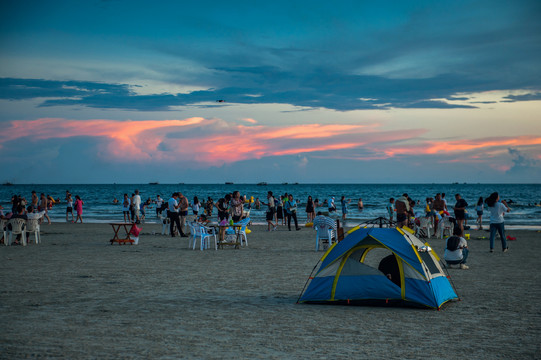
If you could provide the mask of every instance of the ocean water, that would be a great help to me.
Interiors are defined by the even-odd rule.
[[[49,213],[52,221],[65,221],[65,191],[69,190],[73,196],[78,195],[84,200],[83,218],[85,222],[106,222],[123,220],[122,207],[111,202],[115,197],[121,201],[124,193],[132,194],[135,189],[139,189],[142,199],[155,199],[158,194],[167,201],[173,192],[181,191],[191,202],[196,195],[202,203],[210,196],[216,201],[227,193],[238,190],[244,195],[266,201],[267,191],[272,191],[275,195],[291,193],[301,201],[297,216],[302,224],[306,220],[305,205],[309,195],[322,202],[331,196],[335,196],[337,215],[341,215],[340,197],[343,195],[352,202],[348,205],[348,215],[347,226],[352,226],[380,216],[386,216],[385,207],[390,197],[398,198],[405,192],[414,200],[420,200],[423,209],[426,197],[434,197],[436,193],[445,193],[449,205],[455,205],[454,194],[459,192],[469,205],[468,212],[476,218],[475,206],[479,197],[486,197],[496,190],[502,199],[511,200],[512,212],[505,216],[506,225],[541,227],[541,184],[535,184],[318,184],[270,184],[266,185],[242,184],[98,184],[49,185],[32,184],[24,185],[0,186],[0,203],[8,212],[11,208],[10,199],[15,194],[30,199],[32,190],[50,195],[61,200],[61,204],[56,204]],[[265,224],[265,205],[259,210],[252,207],[250,216],[255,224]],[[148,209],[146,222],[157,222],[154,205]],[[363,201],[365,210],[359,211],[356,205],[360,197]],[[488,224],[489,217],[485,210],[484,223]],[[322,207],[317,210],[328,210]]]

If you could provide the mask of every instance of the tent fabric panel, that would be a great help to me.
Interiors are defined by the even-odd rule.
[[[426,278],[421,274],[417,271],[413,269],[410,265],[404,262],[403,263],[403,267],[404,277],[407,278],[411,278],[419,280],[425,280],[426,282]]]
[[[341,257],[348,251],[355,246],[366,237],[366,236],[371,229],[362,228],[353,232],[347,236],[333,248],[332,252],[328,254],[322,262],[321,268],[325,267],[332,262]]]
[[[405,279],[405,284],[406,292],[405,294],[406,300],[412,301],[421,304],[431,307],[436,308],[440,305],[436,303],[436,298],[432,291],[430,284],[426,281],[422,280],[409,279]]]
[[[438,276],[440,277],[433,278],[430,283],[432,290],[435,295],[437,303],[438,303],[438,307],[444,303],[450,300],[457,299],[458,297],[448,279],[444,276]]]
[[[408,240],[412,239],[408,236],[402,234],[395,229],[373,229],[378,230],[370,234],[392,251],[394,252],[402,259],[410,265],[416,270],[422,274],[426,274],[419,261],[419,258]]]
[[[349,257],[343,267],[341,271],[340,276],[348,276],[371,275],[382,275],[382,272],[377,269],[365,264],[360,262],[356,259]]]
[[[312,280],[299,301],[327,301],[331,299],[331,293],[334,277],[329,275],[328,277],[324,277],[316,278],[312,279]]]
[[[334,298],[334,300],[349,300],[376,299],[401,299],[401,289],[383,275],[365,275],[361,276],[340,276],[337,283]]]

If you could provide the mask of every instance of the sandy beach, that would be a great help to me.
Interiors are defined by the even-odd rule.
[[[471,230],[469,270],[450,269],[450,273],[461,300],[450,304],[440,311],[426,309],[310,305],[295,303],[312,269],[323,254],[314,252],[315,232],[308,228],[289,232],[285,226],[274,232],[266,232],[264,226],[253,226],[248,248],[200,251],[188,250],[186,238],[172,238],[152,233],[161,231],[161,225],[144,224],[139,245],[109,245],[113,229],[107,224],[74,224],[55,223],[42,226],[42,245],[0,247],[0,357],[4,359],[36,358],[164,358],[220,359],[224,358],[323,359],[397,358],[402,359],[522,359],[541,358],[540,338],[541,334],[541,280],[538,255],[541,251],[541,232],[509,229],[508,234],[518,239],[509,243],[510,252],[488,253],[488,232]],[[431,239],[430,243],[439,255],[443,255],[444,241]]]

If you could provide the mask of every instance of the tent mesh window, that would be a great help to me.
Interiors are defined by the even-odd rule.
[[[418,252],[418,253],[423,261],[426,265],[431,273],[432,274],[440,274],[440,270],[439,269],[435,263],[429,252]]]

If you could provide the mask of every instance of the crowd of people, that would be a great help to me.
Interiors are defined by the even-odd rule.
[[[498,193],[494,192],[485,199],[480,196],[476,203],[474,216],[469,215],[467,209],[469,205],[465,199],[459,193],[455,194],[455,205],[448,205],[444,193],[437,193],[434,198],[428,197],[425,204],[421,205],[419,201],[414,201],[405,193],[397,199],[390,198],[387,207],[390,222],[392,223],[395,212],[397,228],[406,226],[413,228],[416,222],[419,223],[422,217],[427,218],[433,225],[434,236],[437,236],[438,225],[445,217],[454,225],[453,234],[446,241],[445,259],[449,265],[459,264],[462,269],[467,269],[466,260],[468,255],[467,242],[463,231],[471,228],[467,225],[468,219],[475,220],[478,226],[477,230],[483,230],[482,223],[486,205],[490,215],[489,238],[489,251],[494,253],[494,243],[497,232],[500,236],[502,252],[508,252],[507,238],[505,232],[504,217],[511,209],[505,200],[501,200]]]
[[[142,201],[140,192],[136,189],[130,196],[125,192],[121,201],[114,199],[113,203],[122,205],[124,221],[138,223],[145,222],[147,208],[155,206],[156,217],[169,218],[171,235],[179,234],[182,238],[188,236],[185,228],[190,209],[196,221],[207,224],[212,218],[216,209],[216,223],[238,222],[248,216],[252,208],[259,209],[266,206],[267,231],[275,231],[277,227],[287,225],[289,232],[293,229],[300,230],[298,214],[301,201],[288,193],[277,195],[268,190],[266,200],[240,195],[239,190],[226,194],[215,202],[210,196],[202,202],[194,195],[192,202],[180,192],[174,192],[168,201],[159,195],[153,200],[149,197],[146,201]],[[385,209],[391,225],[414,228],[423,216],[430,221],[435,236],[437,236],[438,226],[446,217],[454,226],[453,235],[448,238],[445,254],[449,264],[457,263],[466,269],[467,247],[464,231],[470,228],[468,220],[477,222],[477,230],[483,230],[483,217],[487,209],[490,214],[489,239],[490,252],[494,252],[494,242],[497,233],[500,237],[503,253],[508,251],[503,215],[511,210],[507,202],[500,199],[498,193],[493,193],[485,199],[481,196],[475,204],[475,215],[468,213],[469,204],[460,194],[456,193],[454,205],[449,204],[444,193],[438,193],[433,197],[427,197],[424,203],[412,199],[405,193],[397,198],[390,198]],[[18,218],[28,219],[34,218],[51,223],[48,212],[61,201],[43,193],[39,195],[33,190],[29,201],[19,195],[13,195],[11,202],[11,211],[7,211],[0,205],[0,219]],[[341,211],[342,221],[346,220],[351,200],[342,195],[338,204],[333,195],[322,202],[308,195],[304,208],[307,224],[313,223],[319,208],[328,209],[328,216],[338,212],[337,205]],[[74,198],[67,189],[65,196],[66,208],[66,222],[82,223],[84,202],[77,194]],[[363,199],[359,198],[356,205],[360,213],[364,208]]]

